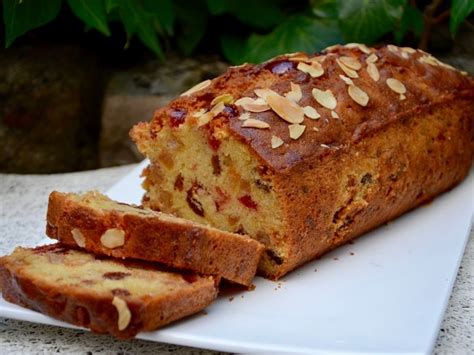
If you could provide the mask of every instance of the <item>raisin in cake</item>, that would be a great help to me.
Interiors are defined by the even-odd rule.
[[[139,149],[151,162],[144,172],[145,206],[211,225],[228,231],[248,234],[267,246],[259,267],[261,273],[271,278],[278,278],[296,267],[429,200],[460,182],[468,173],[472,159],[474,103],[474,79],[465,72],[461,72],[420,50],[392,45],[372,49],[358,43],[334,47],[313,55],[302,53],[282,55],[259,65],[246,64],[231,68],[223,75],[199,84],[156,112],[151,122],[136,125],[130,132]]]
[[[134,336],[140,331],[152,330],[176,320],[200,311],[215,299],[218,291],[216,278],[209,276],[203,277],[192,274],[182,274],[165,271],[151,263],[125,262],[109,259],[98,259],[93,255],[85,252],[69,249],[59,244],[55,244],[29,249],[19,247],[11,255],[0,258],[0,289],[5,300],[40,312],[76,325],[89,328],[94,332],[111,334],[119,338],[129,338]]]
[[[259,260],[264,248],[262,244],[248,237],[223,231],[166,214],[117,202],[97,192],[90,192],[83,194],[52,192],[49,199],[46,235],[74,247],[80,247],[97,254],[103,254],[119,258],[136,258],[151,261],[157,261],[176,268],[182,268],[196,271],[202,274],[218,275],[230,281],[250,287],[256,272]]]

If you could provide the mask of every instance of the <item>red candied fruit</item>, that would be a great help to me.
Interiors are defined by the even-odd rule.
[[[177,127],[182,124],[184,123],[186,116],[187,112],[185,110],[181,109],[172,109],[168,111],[168,115],[171,127]]]
[[[258,205],[251,197],[250,195],[245,195],[237,199],[246,207],[252,209],[257,209]]]

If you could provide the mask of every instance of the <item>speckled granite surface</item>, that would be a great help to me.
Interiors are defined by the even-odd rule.
[[[125,166],[85,172],[53,175],[12,175],[0,174],[0,254],[10,253],[16,245],[33,246],[43,238],[47,198],[50,190],[77,191],[94,189],[105,191],[136,165]],[[0,318],[0,354],[50,353],[54,352],[67,353],[129,353],[152,354],[161,353],[190,354],[218,354],[210,351],[156,343],[141,340],[117,341],[110,337],[95,335],[84,331],[67,329]],[[474,285],[473,281],[474,265],[474,232],[471,230],[471,237],[468,243],[443,323],[434,350],[435,354],[474,354]]]

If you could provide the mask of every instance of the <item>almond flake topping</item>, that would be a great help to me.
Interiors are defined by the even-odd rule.
[[[398,80],[394,78],[388,78],[386,81],[386,83],[392,91],[393,91],[399,94],[405,94],[406,92],[406,88],[403,83],[402,83]]]
[[[297,103],[301,100],[302,96],[302,93],[300,85],[292,83],[290,83],[291,87],[291,89],[287,94],[286,92],[285,97],[294,102]]]
[[[435,58],[430,55],[425,55],[423,56],[418,58],[418,60],[420,63],[424,63],[429,64],[434,66],[438,66],[439,64],[439,62]]]
[[[279,147],[284,144],[284,141],[280,138],[278,136],[272,135],[271,141],[271,145],[272,149],[278,148]]]
[[[222,101],[220,102],[211,108],[210,112],[212,113],[214,117],[221,113],[225,109],[225,105]]]
[[[409,58],[409,54],[407,52],[403,51],[401,53],[402,58],[407,59]]]
[[[365,44],[355,43],[349,43],[345,45],[344,46],[344,47],[349,48],[357,48],[364,53],[369,54],[371,53],[370,47],[369,49]]]
[[[250,113],[246,112],[242,113],[238,118],[238,120],[240,120],[244,121],[250,119],[251,115],[250,117]]]
[[[295,140],[299,138],[304,132],[306,128],[306,126],[297,124],[292,124],[288,126],[290,138],[294,139]]]
[[[410,47],[402,47],[401,50],[409,54],[411,54],[416,53],[416,49],[414,49]]]
[[[223,94],[216,97],[211,101],[211,106],[217,105],[218,103],[222,102],[225,104],[232,104],[234,100],[233,96],[229,94],[225,93],[227,94]]]
[[[336,108],[337,104],[337,101],[330,89],[323,91],[316,88],[313,88],[312,93],[313,96],[318,103],[324,107],[332,110],[332,109]]]
[[[324,49],[324,51],[331,51],[340,47],[342,47],[338,44],[334,44],[336,45],[329,46]]]
[[[241,106],[243,108],[247,111],[254,112],[263,112],[269,110],[270,108],[264,100],[260,98],[256,99],[255,99],[248,97],[244,97],[235,101],[235,105]]]
[[[367,70],[368,74],[373,81],[378,81],[380,77],[380,75],[377,66],[374,64],[376,63],[369,62],[367,65]]]
[[[85,238],[81,231],[79,229],[75,228],[71,230],[71,233],[74,240],[79,247],[84,248],[86,245]]]
[[[242,126],[242,127],[249,128],[254,128],[265,129],[270,127],[268,123],[256,119],[252,119],[250,118],[243,121]]]
[[[367,63],[375,63],[378,59],[377,55],[374,53],[373,53],[367,57],[366,60]]]
[[[308,56],[306,54],[299,52],[295,52],[297,53],[288,54],[288,59],[289,61],[293,61],[298,62],[303,61],[303,62],[308,60]]]
[[[114,295],[112,302],[118,313],[118,330],[120,331],[125,330],[128,326],[131,320],[132,315],[131,314],[130,309],[129,309],[126,301],[119,297],[115,296]]]
[[[404,94],[400,94],[399,99],[400,97],[400,101],[402,101],[406,99],[406,96]]]
[[[303,122],[304,118],[304,112],[302,107],[285,97],[284,97],[273,91],[273,92],[268,94],[266,98],[267,103],[272,110],[279,116],[286,121],[290,123],[299,123]]]
[[[340,118],[336,111],[331,111],[331,116],[334,118]]]
[[[312,61],[311,64],[307,64],[303,62],[299,62],[297,66],[297,69],[303,72],[307,73],[312,77],[316,78],[321,76],[324,74],[324,70],[322,66],[319,62],[315,61]]]
[[[344,56],[339,58],[339,60],[347,67],[354,70],[359,70],[361,69],[361,65],[360,61],[356,58],[353,57]]]
[[[351,98],[357,103],[362,106],[366,107],[369,101],[369,97],[365,91],[354,85],[350,85],[348,88],[348,93]]]
[[[321,117],[321,116],[317,111],[317,110],[310,106],[306,106],[302,108],[304,109],[303,110],[305,115],[306,116],[311,119],[317,119]]]
[[[198,127],[199,127],[203,126],[207,124],[214,118],[214,115],[211,111],[207,112],[198,117],[198,124],[197,122]]]
[[[207,110],[203,108],[201,108],[201,109],[193,113],[191,116],[195,118],[198,118],[207,112]]]
[[[352,78],[358,78],[359,76],[356,71],[348,67],[342,63],[339,59],[340,58],[336,58],[336,62],[344,73],[349,77]]]
[[[187,96],[192,94],[196,92],[204,89],[210,85],[211,84],[211,80],[208,79],[200,83],[199,83],[183,93],[179,96]]]
[[[264,89],[255,89],[254,92],[258,97],[264,100],[266,100],[267,96],[273,93],[275,93],[276,92],[270,89],[266,88]]]
[[[388,46],[387,44],[387,49],[391,52],[397,54],[398,54],[398,47],[394,45],[389,44]]]
[[[349,78],[343,75],[339,75],[340,78],[348,85],[354,85],[353,81]]]

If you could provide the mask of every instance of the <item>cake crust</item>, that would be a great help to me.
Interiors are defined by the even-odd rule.
[[[72,247],[82,247],[93,253],[121,258],[133,258],[158,262],[177,268],[191,270],[203,274],[220,276],[230,281],[249,287],[252,283],[264,246],[258,242],[248,237],[223,231],[165,214],[113,201],[98,192],[90,192],[82,195],[61,193],[55,191],[50,194],[48,207],[46,232],[48,236]],[[123,238],[117,245],[107,246],[103,238],[107,231],[113,231]],[[82,240],[77,241],[77,233],[80,233]]]
[[[186,139],[196,132],[206,138],[211,150],[217,154],[231,141],[245,150],[252,182],[266,181],[278,225],[274,227],[271,216],[264,215],[259,225],[249,218],[243,222],[243,231],[267,246],[258,271],[269,278],[277,279],[296,267],[325,253],[425,202],[458,184],[468,173],[472,162],[474,147],[474,79],[420,50],[390,45],[373,49],[356,43],[344,46],[334,46],[314,56],[301,53],[280,56],[258,65],[248,64],[234,68],[195,91],[182,96],[156,112],[151,122],[136,125],[130,133],[141,152],[152,161],[146,171],[144,205],[202,221],[207,220],[216,227],[236,232],[242,227],[211,216],[196,216],[180,201],[182,192],[169,189],[165,182],[172,170],[161,157],[188,148],[190,153],[181,155],[193,163],[192,148],[186,145]],[[251,188],[248,200],[255,206],[262,206],[266,198],[255,194],[256,188]],[[187,178],[203,179],[213,184],[218,179],[209,179],[201,171]],[[179,141],[178,148],[159,144],[160,139],[173,143],[173,138]],[[249,208],[246,213],[259,213],[263,210]],[[220,100],[225,102],[223,110],[215,104]],[[224,159],[232,153],[227,150],[222,154]],[[232,202],[237,205],[243,201],[238,199]],[[212,213],[225,214],[225,209]],[[159,192],[165,189],[168,195]]]

